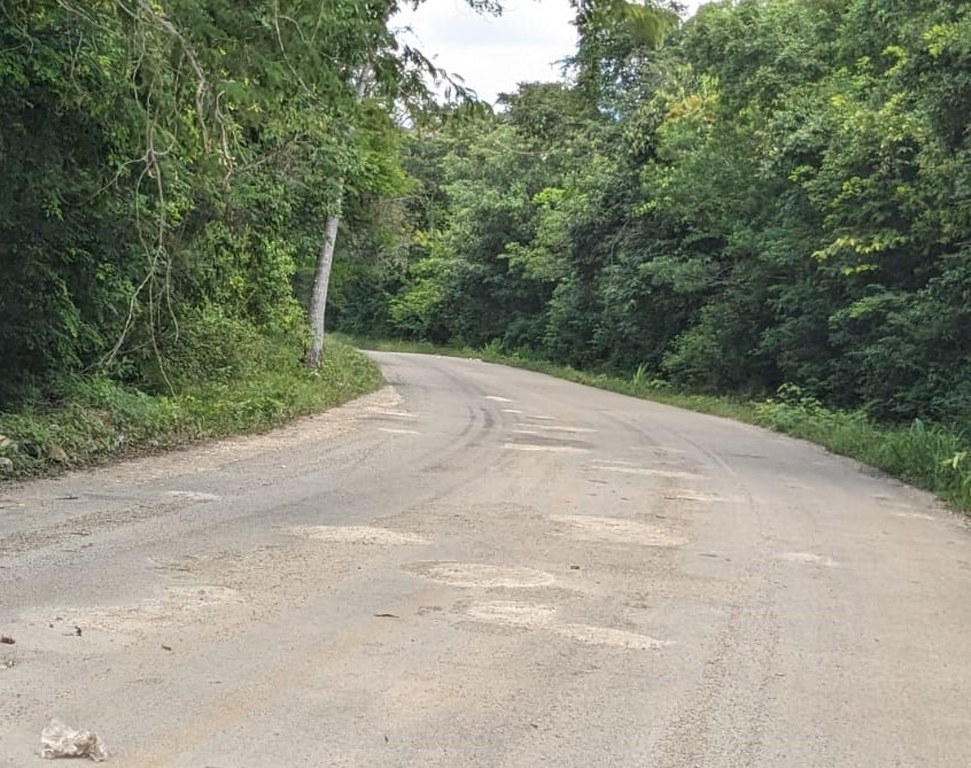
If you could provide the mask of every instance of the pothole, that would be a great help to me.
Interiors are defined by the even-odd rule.
[[[318,541],[348,544],[375,545],[400,545],[423,544],[427,543],[426,539],[416,534],[396,531],[383,528],[360,526],[301,526],[292,529],[293,533]]]
[[[555,578],[549,573],[525,567],[495,565],[479,563],[438,562],[415,563],[406,569],[422,577],[457,587],[484,588],[537,588],[555,584]]]
[[[649,636],[618,629],[576,624],[569,624],[551,627],[553,631],[559,635],[580,643],[591,645],[619,647],[630,650],[656,650],[672,644],[667,641],[662,641]]]
[[[628,519],[577,515],[553,515],[550,519],[555,522],[570,527],[570,535],[589,540],[628,543],[657,547],[678,547],[688,543],[687,539],[665,528]]]

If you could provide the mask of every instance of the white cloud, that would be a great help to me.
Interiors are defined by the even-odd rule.
[[[393,20],[392,26],[410,26],[414,32],[402,37],[433,60],[437,66],[459,76],[486,101],[494,101],[500,92],[514,91],[518,82],[554,80],[559,77],[558,61],[574,52],[577,34],[570,23],[574,15],[566,0],[544,0],[541,4],[532,0],[507,0],[502,17],[480,16],[460,0],[428,0],[416,11],[405,10]]]
[[[415,12],[407,8],[392,20],[392,27],[411,27],[412,33],[402,33],[402,38],[431,58],[438,67],[464,78],[466,85],[475,90],[482,99],[493,103],[500,92],[514,92],[519,82],[559,80],[560,61],[575,52],[576,32],[571,23],[574,13],[567,0],[505,0],[502,17],[476,15],[463,0],[427,0]],[[690,11],[694,11],[702,0],[686,0]]]

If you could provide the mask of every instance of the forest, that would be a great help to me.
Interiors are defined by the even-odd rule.
[[[392,32],[393,0],[0,0],[0,412],[59,402],[91,378],[149,396],[176,393],[201,381],[231,383],[256,367],[318,363],[319,325],[360,338],[394,338],[473,347],[654,382],[676,390],[763,398],[779,392],[887,424],[936,423],[967,439],[971,419],[971,4],[955,0],[720,0],[683,22],[677,4],[576,0],[577,49],[559,82],[521,84],[492,110]],[[333,249],[326,316],[312,297]],[[483,13],[501,12],[500,3],[473,1]]]

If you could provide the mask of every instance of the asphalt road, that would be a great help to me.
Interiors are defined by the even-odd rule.
[[[0,490],[0,631],[17,642],[0,646],[0,766],[34,766],[42,727],[53,716],[102,735],[116,765],[151,767],[435,766],[720,768],[758,766],[805,768],[971,767],[971,536],[966,525],[922,494],[806,444],[758,429],[474,361],[380,353],[390,387],[353,404],[265,436],[238,439]]]

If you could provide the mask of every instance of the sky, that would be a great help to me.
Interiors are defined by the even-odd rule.
[[[405,10],[392,20],[391,27],[411,27],[412,33],[402,33],[402,39],[431,58],[438,67],[463,77],[467,87],[473,88],[481,99],[493,103],[500,92],[514,92],[518,82],[557,80],[560,75],[559,61],[575,51],[576,33],[570,22],[574,15],[567,0],[505,0],[503,16],[496,18],[478,15],[463,0],[426,0],[417,11]],[[692,13],[703,0],[682,0]]]

